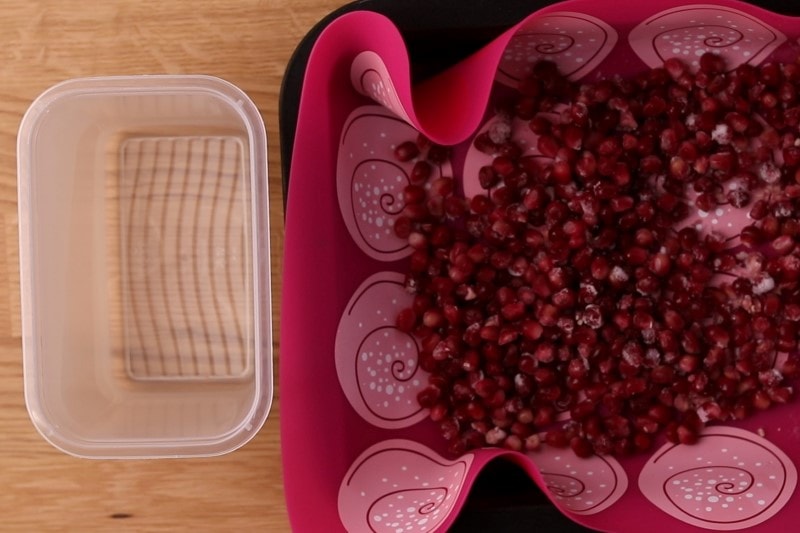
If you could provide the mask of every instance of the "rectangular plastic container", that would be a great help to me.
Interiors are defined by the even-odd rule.
[[[255,435],[267,417],[272,397],[271,329],[266,134],[257,108],[241,90],[221,79],[203,76],[136,76],[69,80],[48,90],[31,105],[21,124],[18,139],[20,243],[25,397],[33,424],[50,443],[69,454],[93,458],[183,457],[217,455],[237,449]]]

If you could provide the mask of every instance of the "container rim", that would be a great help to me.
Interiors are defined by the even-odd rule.
[[[254,437],[265,423],[272,406],[274,391],[272,345],[273,331],[271,301],[271,270],[268,191],[267,136],[262,116],[254,102],[237,86],[217,76],[190,74],[183,75],[156,74],[150,75],[99,76],[68,79],[51,86],[34,99],[21,119],[17,137],[17,171],[20,283],[24,394],[27,409],[33,425],[46,441],[63,452],[77,457],[96,459],[137,459],[207,457],[227,454],[241,447]],[[109,94],[172,94],[185,92],[210,94],[220,99],[238,114],[246,130],[250,156],[249,160],[251,239],[250,246],[253,263],[251,270],[253,293],[254,396],[252,406],[236,426],[223,434],[211,438],[172,440],[138,439],[95,441],[63,433],[50,420],[41,403],[40,365],[41,361],[40,327],[35,318],[35,288],[32,266],[36,264],[36,248],[33,242],[31,185],[35,177],[30,174],[32,144],[42,120],[52,106],[63,99],[75,96]]]

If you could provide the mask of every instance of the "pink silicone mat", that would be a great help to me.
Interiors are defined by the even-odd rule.
[[[438,143],[458,145],[450,161],[437,168],[436,173],[469,176],[482,165],[482,154],[468,148],[472,137],[494,118],[486,111],[491,92],[513,84],[536,59],[552,59],[569,78],[590,80],[642,71],[676,54],[690,63],[709,49],[725,56],[729,65],[792,60],[800,53],[798,21],[733,1],[690,4],[663,1],[618,4],[610,1],[572,0],[537,11],[472,56],[425,83],[411,87],[408,54],[399,32],[387,18],[371,12],[352,12],[333,21],[320,36],[308,62],[293,153],[286,227],[281,343],[282,440],[288,509],[294,531],[407,532],[445,531],[457,515],[478,472],[490,461],[501,457],[520,465],[568,517],[595,529],[620,532],[676,532],[714,530],[793,531],[800,512],[795,492],[800,446],[797,402],[771,410],[740,423],[708,427],[694,447],[659,443],[651,453],[623,459],[608,457],[577,458],[568,450],[547,449],[528,455],[489,448],[449,457],[437,429],[416,403],[415,396],[427,378],[416,366],[417,340],[394,329],[394,314],[411,300],[401,285],[409,250],[391,231],[393,218],[403,207],[401,194],[411,167],[390,157],[394,146],[421,131]],[[741,213],[721,210],[690,221],[735,236],[744,223]],[[480,186],[468,178],[460,185],[467,196]]]

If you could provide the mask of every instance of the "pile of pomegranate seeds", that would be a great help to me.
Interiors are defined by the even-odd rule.
[[[796,354],[800,311],[800,135],[800,65],[742,65],[728,73],[720,56],[705,54],[696,74],[674,59],[637,77],[579,85],[562,78],[553,63],[538,62],[531,77],[521,82],[514,100],[500,103],[501,119],[475,139],[474,146],[494,159],[480,170],[478,180],[490,192],[467,200],[458,195],[453,178],[440,178],[429,184],[430,164],[446,158],[446,149],[421,138],[396,147],[397,159],[416,162],[404,195],[406,206],[394,229],[413,248],[406,288],[414,294],[413,305],[397,315],[397,328],[416,335],[421,344],[420,367],[430,373],[428,386],[417,395],[455,454],[484,445],[531,451],[543,444],[571,448],[580,457],[594,453],[624,455],[649,449],[660,431],[672,442],[693,443],[706,422],[737,420],[791,399],[792,389],[786,381],[800,375]],[[691,213],[714,211],[719,206],[731,206],[749,213],[749,223],[735,240],[685,222]],[[550,160],[525,155],[511,125],[522,118],[538,136],[538,150]]]

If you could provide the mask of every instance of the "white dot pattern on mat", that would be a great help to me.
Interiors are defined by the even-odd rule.
[[[642,470],[639,480],[639,488],[647,498],[664,512],[691,525],[707,528],[723,527],[727,530],[740,529],[756,525],[767,520],[783,507],[793,492],[797,479],[796,469],[787,456],[771,443],[755,434],[740,429],[718,427],[706,429],[695,446],[666,445],[656,452]]]
[[[410,305],[412,297],[404,288],[403,275],[384,271],[369,278],[356,290],[340,320],[335,347],[336,367],[340,385],[350,403],[364,420],[379,427],[390,428],[406,427],[426,417],[428,412],[420,408],[415,396],[427,383],[427,375],[418,365],[419,350],[416,339],[394,327],[394,318],[400,310]]]
[[[472,462],[472,454],[467,454],[454,461],[445,461],[425,447],[415,442],[396,440],[379,443],[363,453],[353,464],[344,479],[339,494],[339,505],[340,515],[348,530],[353,531],[368,530],[383,533],[399,531],[408,532],[423,532],[435,530],[454,509],[456,501],[463,487],[465,475]],[[360,522],[366,518],[367,523]]]
[[[587,515],[597,513],[611,506],[624,494],[628,487],[627,476],[619,463],[612,457],[593,456],[583,459],[577,457],[570,451],[545,448],[529,455],[541,472],[547,487],[557,502],[571,512]]]
[[[651,67],[658,67],[669,57],[680,57],[693,69],[699,68],[699,58],[708,51],[723,56],[729,69],[733,69],[743,63],[760,63],[787,38],[782,34],[762,21],[744,12],[729,8],[689,5],[668,10],[651,17],[632,30],[629,35],[629,42],[634,51]]]

